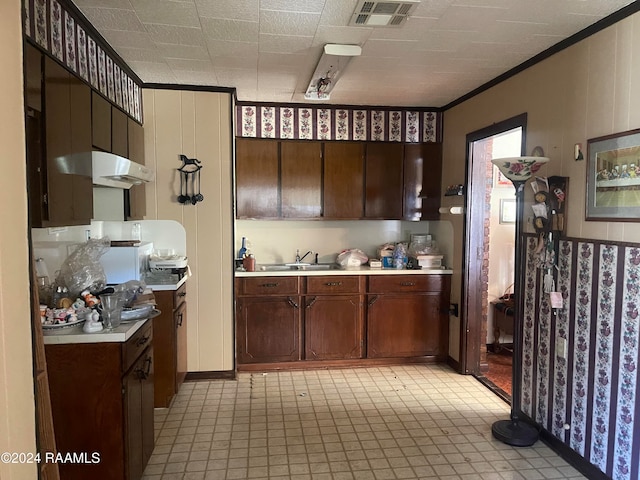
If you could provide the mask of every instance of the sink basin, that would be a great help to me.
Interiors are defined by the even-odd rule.
[[[289,271],[304,270],[313,271],[336,270],[340,268],[339,265],[332,263],[315,264],[301,263],[298,264],[294,263],[288,264],[264,264],[259,266],[259,271]]]

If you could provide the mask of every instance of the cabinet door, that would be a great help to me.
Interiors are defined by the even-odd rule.
[[[71,104],[69,84],[70,76],[66,70],[47,56],[45,62],[45,120],[46,142],[46,171],[42,173],[46,176],[47,182],[45,197],[48,225],[72,225],[74,216],[73,207],[73,188],[72,175],[67,175],[59,163],[61,159],[69,158],[72,150],[71,145]]]
[[[394,219],[402,219],[403,192],[403,144],[370,142],[366,146],[365,179],[365,218]]]
[[[144,127],[130,118],[127,118],[128,126],[128,150],[129,159],[135,162],[143,165],[145,164],[144,143]],[[132,186],[128,191],[129,205],[127,216],[128,220],[142,220],[146,214],[146,189],[145,184]]]
[[[177,393],[185,378],[187,373],[187,305],[184,301],[174,313],[174,323],[176,347],[175,346],[176,356],[175,387],[175,392]]]
[[[157,308],[162,313],[152,320],[153,332],[155,383],[154,404],[156,408],[164,408],[169,407],[171,400],[176,392],[175,388],[176,368],[176,331],[174,323],[173,307],[174,291],[154,291]]]
[[[300,360],[300,296],[289,296],[287,297],[251,297],[243,298],[238,301],[236,342],[238,363],[263,363],[293,361]]]
[[[111,152],[122,157],[129,158],[128,137],[128,121],[127,123],[128,116],[123,112],[115,107],[111,106],[111,132],[112,136],[111,141]]]
[[[273,140],[245,139],[239,137],[236,141],[236,218],[277,218],[279,214],[279,196],[278,187],[279,177],[278,142]]]
[[[25,43],[24,52],[25,86],[25,96],[26,106],[40,112],[42,111],[42,69],[43,55],[40,50],[28,43]]]
[[[409,220],[431,220],[439,218],[439,209],[441,201],[441,174],[442,168],[441,143],[428,143],[426,144],[407,144],[404,148],[404,219]]]
[[[89,224],[93,216],[93,194],[91,149],[92,151],[91,134],[91,89],[78,78],[70,74],[70,107],[71,151],[74,162],[80,170],[78,174],[69,175],[72,187],[67,193],[73,200],[73,224]]]
[[[362,358],[363,344],[362,297],[358,295],[341,295],[337,296],[305,296],[305,360],[325,360]]]
[[[92,94],[92,142],[93,146],[103,151],[111,152],[112,144],[111,146],[112,133],[111,104],[99,94],[95,90]]]
[[[364,211],[364,145],[360,143],[338,141],[340,142],[324,142],[324,155],[323,216],[327,219],[358,219],[363,217]]]
[[[321,142],[311,141],[282,141],[281,146],[281,216],[287,218],[309,218],[320,217],[322,212],[322,171]]]
[[[125,426],[125,459],[127,479],[134,480],[140,479],[153,449],[153,392],[152,351],[150,347],[138,360],[123,378],[125,414],[126,421]]]
[[[392,294],[368,295],[368,315],[367,354],[368,358],[393,357],[407,357],[431,355],[446,355],[446,349],[443,345],[445,327],[443,323],[441,293],[431,294]]]

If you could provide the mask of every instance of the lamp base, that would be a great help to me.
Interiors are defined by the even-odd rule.
[[[501,420],[492,424],[492,434],[497,439],[508,445],[520,447],[525,447],[533,445],[538,439],[538,431],[530,425],[516,420]]]

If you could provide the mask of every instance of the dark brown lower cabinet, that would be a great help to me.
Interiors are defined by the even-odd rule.
[[[149,320],[124,343],[49,344],[45,346],[53,419],[58,454],[85,454],[81,461],[59,463],[60,477],[66,480],[115,479],[137,480],[141,478],[154,446],[153,400],[154,376],[151,320]]]
[[[346,275],[266,277],[246,277],[236,279],[236,335],[237,363],[249,370],[259,364],[282,363],[276,368],[286,368],[295,364],[296,368],[315,365],[325,361],[327,365],[362,363],[396,362],[400,358],[416,361],[446,360],[448,355],[448,310],[450,291],[450,276],[444,275],[396,274],[382,275]]]
[[[283,362],[300,360],[300,311],[300,296],[270,296],[241,298],[237,303],[236,329],[237,357],[239,363],[262,363]]]
[[[363,348],[363,323],[362,318],[363,304],[362,295],[334,295],[330,296],[305,296],[305,360],[329,360],[362,358]]]
[[[187,372],[187,319],[186,282],[176,290],[168,290],[154,291],[156,305],[162,314],[153,319],[153,324],[155,359],[155,396],[154,404],[156,408],[165,408],[170,406],[170,402],[178,391],[184,380]]]

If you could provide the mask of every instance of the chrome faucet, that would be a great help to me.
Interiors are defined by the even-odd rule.
[[[310,250],[305,253],[301,258],[299,250],[298,248],[296,251],[296,263],[301,263],[307,255],[314,253]]]

